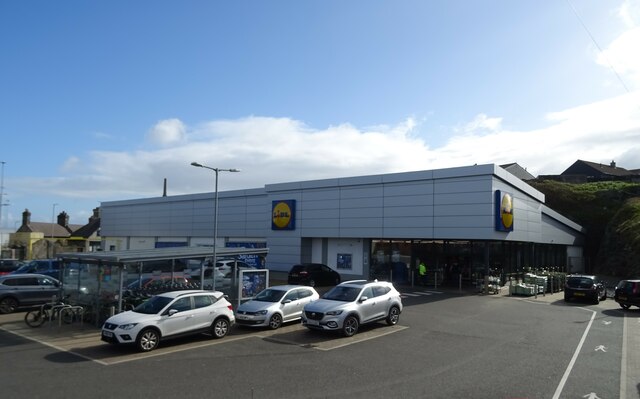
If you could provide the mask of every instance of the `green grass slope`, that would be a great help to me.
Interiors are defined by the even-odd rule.
[[[585,248],[586,265],[588,272],[625,277],[632,276],[640,276],[640,184],[624,182],[599,182],[579,184],[566,183],[549,180],[529,181],[533,187],[545,194],[546,205],[581,225],[587,229]]]

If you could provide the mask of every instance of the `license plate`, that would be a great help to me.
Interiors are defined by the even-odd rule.
[[[315,326],[319,325],[319,321],[315,320],[308,319],[307,322],[307,324],[312,325],[317,325]]]
[[[578,292],[573,295],[577,296],[585,296],[585,293]]]
[[[236,318],[242,320],[246,320],[250,318],[247,316],[238,314],[237,316],[236,314]]]
[[[109,338],[113,337],[113,333],[108,331],[103,331],[102,334],[104,337],[108,337]]]
[[[628,300],[627,299],[627,297],[621,296],[619,296],[618,299],[624,301]]]

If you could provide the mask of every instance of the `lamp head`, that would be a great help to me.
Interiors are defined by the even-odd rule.
[[[197,167],[203,167],[202,165],[196,162],[191,162],[191,165]]]

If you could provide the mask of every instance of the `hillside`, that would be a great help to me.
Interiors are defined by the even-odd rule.
[[[640,184],[624,182],[599,182],[579,184],[565,183],[549,180],[528,181],[533,187],[545,194],[547,206],[559,212],[587,229],[585,248],[586,266],[589,272],[623,277],[640,276]]]

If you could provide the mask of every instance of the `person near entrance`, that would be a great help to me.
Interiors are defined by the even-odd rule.
[[[425,264],[423,261],[419,260],[418,272],[419,276],[419,283],[422,285],[426,285],[426,279],[427,269]]]

